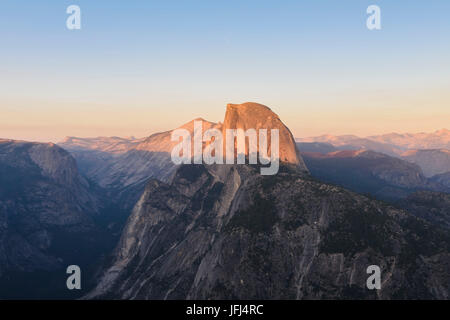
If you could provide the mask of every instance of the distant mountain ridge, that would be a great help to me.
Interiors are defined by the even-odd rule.
[[[316,137],[302,138],[295,139],[300,147],[305,146],[309,151],[326,153],[337,150],[371,150],[412,162],[420,166],[427,177],[448,172],[450,171],[450,130],[443,129],[430,133],[404,134],[394,133],[376,136],[370,136],[365,138],[361,138],[353,135],[344,135],[340,136],[324,135]],[[335,150],[330,149],[331,145]]]
[[[439,174],[450,172],[450,150],[444,149],[426,149],[422,150],[410,150],[406,151],[399,156],[408,161],[419,165],[422,169],[425,175],[429,177]]]
[[[398,154],[409,149],[450,149],[450,130],[446,129],[442,129],[431,133],[408,133],[402,134],[394,133],[364,137],[360,137],[353,135],[342,135],[338,136],[330,135],[323,135],[314,137],[298,138],[295,140],[298,142],[325,142],[341,148],[345,146],[350,150],[351,147],[373,149],[374,151],[385,152],[392,152]]]
[[[401,134],[395,133],[373,136],[367,137],[367,138],[378,142],[385,143],[393,145],[407,149],[450,149],[450,130],[446,129],[442,129],[436,131],[432,133],[409,133]]]
[[[149,137],[138,139],[127,139],[114,137],[110,138],[101,137],[99,138],[69,138],[58,144],[72,153],[79,163],[81,170],[93,181],[97,183],[104,188],[120,189],[135,186],[146,182],[146,180],[153,177],[165,181],[169,179],[175,168],[174,164],[171,160],[171,151],[178,142],[171,141],[171,135],[173,130],[153,134]],[[218,126],[218,124],[197,118],[179,127],[183,129],[187,129],[192,135],[194,130],[194,121],[198,121],[202,122],[204,130]]]
[[[337,184],[354,191],[365,194],[368,193],[380,199],[384,199],[391,200],[404,198],[409,194],[418,190],[425,190],[446,192],[450,191],[446,184],[433,180],[428,179],[423,173],[420,167],[417,165],[398,158],[392,157],[382,153],[362,149],[360,150],[342,150],[330,152],[325,154],[316,152],[301,152],[304,160],[313,176],[325,182]]]
[[[57,144],[69,151],[90,150],[102,151],[114,154],[126,152],[127,151],[144,139],[137,139],[133,137],[128,138],[114,137],[105,137],[85,138],[71,137],[67,137],[62,141]]]

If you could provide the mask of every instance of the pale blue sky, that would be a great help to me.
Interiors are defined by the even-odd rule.
[[[0,137],[56,141],[67,135],[91,136],[96,135],[129,135],[144,136],[156,131],[174,128],[198,116],[214,121],[223,120],[226,103],[256,101],[270,106],[298,137],[327,133],[336,134],[351,133],[365,135],[396,131],[432,131],[446,126],[450,117],[450,1],[363,0],[267,1],[232,0],[200,1],[107,1],[97,0],[61,1],[2,0],[0,4]],[[366,7],[371,4],[380,5],[382,15],[382,31],[369,31],[366,27]],[[66,30],[66,7],[72,4],[80,5],[82,13],[82,30]]]

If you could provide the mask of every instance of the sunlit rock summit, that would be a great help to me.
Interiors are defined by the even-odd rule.
[[[171,151],[178,142],[170,139],[175,129],[153,134],[146,138],[140,139],[128,139],[114,137],[110,138],[101,137],[97,138],[67,138],[58,145],[70,151],[77,160],[80,166],[80,170],[89,178],[103,187],[114,189],[128,188],[137,186],[141,189],[148,179],[153,177],[163,181],[169,181],[172,177],[176,166],[170,159]],[[297,149],[294,138],[289,130],[282,122],[278,116],[266,106],[256,103],[247,102],[242,104],[228,104],[223,124],[208,121],[201,118],[195,118],[176,129],[187,129],[192,137],[194,133],[194,123],[198,121],[202,122],[202,130],[215,129],[225,132],[226,129],[267,129],[269,138],[268,149],[270,153],[270,129],[279,129],[279,153],[280,161],[297,165],[301,171],[308,171]]]
[[[289,163],[297,165],[303,170],[307,171],[306,165],[304,163],[302,158],[297,149],[293,135],[280,119],[278,115],[273,112],[270,108],[261,104],[251,102],[247,102],[242,104],[228,104],[222,129],[224,134],[227,129],[242,129],[245,131],[249,129],[254,129],[257,131],[267,129],[265,130],[278,129],[279,131],[279,157],[281,162]],[[270,151],[270,134],[269,136],[268,148]]]

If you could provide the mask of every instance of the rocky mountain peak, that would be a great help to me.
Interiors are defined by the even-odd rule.
[[[200,117],[196,118],[178,128],[178,129],[182,128],[183,129],[187,129],[191,134],[192,136],[194,133],[194,123],[197,122],[202,122],[202,130],[205,131],[212,128],[216,128],[218,125],[219,124],[209,121],[208,121]]]
[[[279,155],[280,161],[297,165],[302,169],[307,171],[306,165],[304,163],[302,158],[297,149],[293,135],[284,123],[280,119],[278,115],[273,112],[270,108],[264,105],[252,102],[247,102],[240,104],[228,104],[222,128],[224,138],[226,141],[226,136],[225,131],[228,129],[242,129],[245,131],[249,129],[255,129],[257,132],[261,129],[267,129],[268,139],[268,150],[270,154],[270,146],[271,142],[270,137],[270,129],[279,129]]]

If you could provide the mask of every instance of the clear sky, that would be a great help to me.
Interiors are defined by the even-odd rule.
[[[312,0],[308,1],[258,0],[182,0],[178,1],[50,0],[45,1],[0,0],[0,137],[44,141],[58,141],[65,136],[145,136],[157,131],[172,129],[199,116],[212,121],[223,121],[226,104],[253,101],[267,105],[280,116],[297,137],[325,134],[348,134],[367,135],[391,132],[419,132],[450,127],[450,0],[409,1],[405,0]],[[366,28],[366,9],[371,3],[381,7],[382,30],[370,31]],[[66,8],[72,4],[81,6],[81,30],[67,30],[66,25]]]

